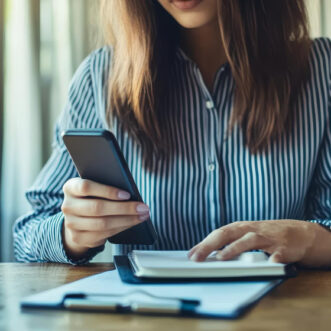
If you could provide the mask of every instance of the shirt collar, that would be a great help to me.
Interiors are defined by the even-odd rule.
[[[184,61],[196,66],[196,64],[184,51],[180,46],[177,46],[176,51],[176,58],[177,58],[182,61]],[[223,71],[229,68],[230,68],[229,62],[225,62],[218,70],[219,71]]]

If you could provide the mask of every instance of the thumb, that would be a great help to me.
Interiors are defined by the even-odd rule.
[[[278,263],[285,263],[285,250],[280,248],[281,249],[278,249],[273,253],[272,254],[269,258],[269,262]]]

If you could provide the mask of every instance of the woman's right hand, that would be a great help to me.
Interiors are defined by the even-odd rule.
[[[89,248],[97,247],[104,244],[108,238],[129,228],[141,223],[149,218],[149,207],[143,203],[134,201],[124,201],[130,199],[130,194],[117,188],[78,178],[72,178],[66,182],[63,188],[64,196],[64,200],[61,208],[64,215],[63,240],[64,247],[69,257],[76,259],[83,257]]]

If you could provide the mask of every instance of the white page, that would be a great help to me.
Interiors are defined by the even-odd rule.
[[[266,292],[272,287],[281,281],[236,282],[208,283],[166,284],[158,285],[150,284],[146,285],[128,284],[122,283],[116,270],[112,270],[82,279],[78,281],[50,290],[24,298],[20,303],[26,305],[38,305],[53,306],[61,303],[64,296],[67,293],[102,294],[104,295],[109,294],[127,294],[133,291],[142,290],[156,296],[171,298],[178,298],[196,300],[202,301],[196,313],[216,315],[230,315],[239,308],[245,305],[261,294]]]

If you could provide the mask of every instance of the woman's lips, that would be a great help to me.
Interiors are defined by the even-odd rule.
[[[202,2],[204,0],[172,0],[171,2],[177,9],[184,10],[188,10],[192,9]]]

